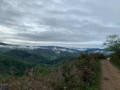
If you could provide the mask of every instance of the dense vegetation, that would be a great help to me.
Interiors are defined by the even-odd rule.
[[[38,51],[34,50],[17,50],[19,49],[12,50],[8,50],[4,49],[4,51],[2,50],[0,50],[2,52],[1,55],[2,56],[10,58],[18,59],[20,61],[25,62],[29,62],[37,64],[40,64],[44,66],[44,65],[47,66],[58,64],[58,63],[63,62],[74,60],[75,56],[75,55],[67,53],[66,51],[63,56],[62,54],[61,56],[61,54],[59,55],[51,51],[52,50],[46,51],[46,49],[45,49],[44,53],[42,49],[41,51],[36,50]],[[53,53],[50,53],[51,52]]]
[[[24,71],[23,75],[19,76],[20,77],[16,76],[18,73],[16,75],[16,70],[14,70],[15,72],[6,78],[4,79],[3,77],[0,81],[0,83],[9,83],[10,85],[10,90],[40,90],[38,89],[45,90],[99,90],[99,85],[100,67],[100,59],[104,58],[104,55],[100,54],[90,54],[84,53],[86,54],[81,54],[77,59],[77,57],[72,60],[72,58],[69,62],[65,63],[61,63],[56,67],[54,67],[50,69],[46,69],[45,67],[41,67],[40,65],[34,66],[34,63],[32,67],[30,64],[29,68],[30,67],[29,69],[24,69],[27,67],[28,63],[17,60],[13,61],[12,60],[10,64],[9,62],[10,61],[6,59],[5,62],[9,63],[11,66],[9,67],[15,66],[13,67],[20,69],[21,71],[25,70]],[[60,59],[64,59],[67,60],[66,58],[58,58],[58,62]],[[67,58],[69,58],[70,59],[69,55]],[[9,70],[8,70],[6,71],[11,71]],[[24,66],[26,67],[21,67]],[[5,65],[4,63],[3,65]],[[3,68],[5,68],[4,66]]]
[[[10,58],[0,55],[0,77],[7,77],[7,76],[12,74],[14,72],[15,75],[19,76],[23,75],[26,69],[28,68],[29,69],[35,66],[34,64],[28,63],[23,62],[16,59]]]
[[[120,50],[120,35],[115,35],[117,34],[113,35],[109,35],[107,38],[105,43],[104,44],[106,47],[107,52],[108,51],[117,52],[115,51]]]
[[[1,48],[0,51],[0,84],[8,83],[10,86],[10,90],[40,90],[38,89],[45,90],[99,90],[100,67],[100,60],[104,58],[105,56],[102,54],[96,54],[98,53],[91,54],[94,50],[91,52],[92,49],[87,52],[83,52],[83,53],[77,51],[77,50],[74,52],[64,51],[65,50],[63,47],[63,51],[60,51],[62,53],[60,53],[53,49],[49,49],[50,47],[47,49],[19,49]]]
[[[47,62],[47,58],[44,57],[39,55],[29,53],[25,51],[21,50],[11,50],[3,54],[4,55],[8,57],[10,57],[22,60],[23,61],[36,63],[40,63],[45,64]]]
[[[40,50],[39,49],[36,51],[37,50],[27,50],[13,49],[15,50],[5,48],[1,48],[0,51],[1,52],[0,55],[0,76],[6,76],[11,75],[11,74],[14,70],[14,74],[17,75],[23,75],[25,73],[26,69],[30,69],[34,67],[42,66],[43,67],[52,68],[53,66],[57,66],[56,67],[61,64],[63,63],[67,63],[75,59],[75,56],[73,55],[70,56],[66,54],[67,55],[61,56],[62,55],[57,55],[53,52],[50,50],[45,51],[43,50],[39,51]],[[52,59],[47,57],[48,56],[54,57],[53,56],[56,57]],[[37,54],[38,50],[39,52],[41,52]],[[30,52],[30,51],[34,51],[35,52]],[[50,52],[52,52],[52,56],[51,53]],[[46,56],[45,54],[46,52]]]
[[[120,35],[109,35],[107,38],[106,42],[103,44],[106,45],[106,50],[108,51],[112,51],[112,53],[109,57],[112,59],[110,61],[116,66],[119,68],[120,68]]]
[[[117,67],[120,69],[120,50],[118,50],[115,52],[111,55],[110,54],[111,60],[110,61]]]
[[[80,55],[76,60],[75,60],[71,63],[63,65],[61,68],[62,73],[61,77],[58,75],[59,76],[58,78],[60,78],[56,81],[52,82],[52,84],[55,90],[99,90],[99,86],[100,70],[100,59],[103,59],[104,57],[104,55],[100,54],[94,54],[88,55],[87,53],[85,54]],[[58,73],[59,75],[60,74],[59,72],[61,71],[59,71]]]

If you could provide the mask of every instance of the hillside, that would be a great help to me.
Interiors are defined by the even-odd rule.
[[[19,50],[11,50],[3,54],[4,55],[8,57],[16,58],[23,61],[35,63],[42,64],[40,63],[44,64],[47,63],[48,59],[40,55],[28,53],[27,51]]]
[[[66,89],[67,90],[99,90],[99,86],[100,68],[100,63],[99,59],[105,58],[104,57],[104,56],[100,54],[93,54],[89,55],[87,54],[83,54],[81,55],[71,62],[70,63],[62,64],[58,67],[52,68],[49,70],[48,70],[44,68],[38,67],[40,68],[34,68],[30,70],[30,75],[29,72],[23,76],[17,78],[16,79],[14,75],[14,79],[10,78],[3,80],[6,81],[11,86],[10,89],[13,90],[25,90],[27,88],[28,90],[32,89],[33,90],[40,90],[38,89],[45,90],[50,90],[48,89],[55,90],[64,90],[65,87]],[[17,84],[18,83],[20,84]]]
[[[28,62],[44,65],[48,65],[46,66],[52,65],[56,65],[60,63],[70,62],[70,61],[74,60],[75,57],[76,59],[76,55],[72,53],[64,52],[61,53],[63,54],[57,54],[51,50],[47,49],[41,49],[27,50],[29,49],[25,50],[15,49],[14,50],[10,50],[4,51],[4,53],[0,54],[4,56],[4,57],[8,57],[17,59],[24,62]]]
[[[5,77],[12,74],[13,73],[16,75],[21,75],[19,76],[23,75],[26,69],[26,68],[31,69],[29,68],[34,67],[34,64],[30,63],[26,63],[18,60],[14,58],[5,57],[0,55],[0,77],[4,77],[3,76]]]

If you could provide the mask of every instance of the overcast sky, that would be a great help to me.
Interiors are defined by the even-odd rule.
[[[103,42],[105,41],[105,37],[108,35],[113,34],[119,34],[120,32],[120,0],[0,0],[0,41],[6,42],[6,43],[26,45],[54,45],[70,47],[81,47],[79,48],[88,47],[101,47]]]

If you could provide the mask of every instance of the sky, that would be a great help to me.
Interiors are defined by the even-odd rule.
[[[69,47],[89,48],[93,48],[102,47],[102,45],[105,40],[106,36],[113,34],[120,34],[120,0],[0,0],[0,41],[11,44],[30,45],[41,45],[39,46],[46,45],[62,46]]]

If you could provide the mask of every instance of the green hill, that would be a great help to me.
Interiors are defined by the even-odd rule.
[[[34,64],[28,63],[23,62],[16,59],[11,58],[2,56],[1,54],[0,57],[0,76],[6,76],[14,73],[16,75],[23,75],[27,67],[29,69],[32,67],[34,67]]]
[[[48,60],[48,59],[40,55],[32,54],[22,50],[11,50],[3,54],[4,55],[9,57],[16,58],[23,61],[28,62],[36,63],[41,64],[46,64]]]

